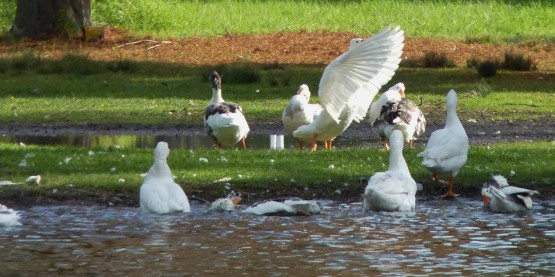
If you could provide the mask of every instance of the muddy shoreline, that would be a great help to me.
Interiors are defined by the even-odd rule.
[[[142,125],[136,124],[12,124],[0,124],[0,135],[5,134],[35,136],[84,135],[147,135],[184,136],[205,135],[204,127],[200,125],[180,124]],[[532,121],[504,121],[506,122],[481,123],[463,122],[471,143],[481,144],[507,142],[549,140],[555,139],[555,122],[545,122],[539,123]],[[353,123],[341,136],[355,138],[371,137],[376,136],[367,122]],[[266,123],[264,124],[250,124],[251,130],[250,134],[257,135],[284,134],[282,123]],[[418,140],[422,142],[426,140],[430,133],[443,127],[444,122],[429,122],[424,136]]]

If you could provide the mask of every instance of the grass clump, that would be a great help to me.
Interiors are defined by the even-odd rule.
[[[423,66],[427,68],[437,68],[454,67],[456,66],[455,62],[448,58],[448,57],[445,53],[441,52],[440,53],[433,51],[429,52],[426,52],[423,58]]]
[[[481,62],[477,65],[476,69],[479,76],[486,78],[490,78],[495,76],[497,74],[498,64],[496,61],[488,60]]]
[[[508,70],[521,71],[529,71],[535,69],[536,67],[531,58],[519,53],[509,52],[505,52],[504,55],[504,59],[502,65],[503,68]]]
[[[27,73],[32,71],[42,66],[43,64],[41,57],[37,54],[30,51],[26,51],[4,59],[0,59],[0,73],[6,73],[10,72],[21,73]]]

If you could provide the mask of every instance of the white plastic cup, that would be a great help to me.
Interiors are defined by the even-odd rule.
[[[281,150],[284,149],[284,135],[277,135],[276,148],[277,149]]]
[[[270,135],[270,149],[276,149],[276,135]]]

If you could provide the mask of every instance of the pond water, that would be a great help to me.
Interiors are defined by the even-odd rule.
[[[20,135],[5,134],[0,136],[0,142],[32,144],[37,145],[62,145],[80,147],[102,147],[106,148],[116,145],[127,148],[155,148],[157,141],[166,141],[171,149],[183,148],[188,149],[211,148],[215,145],[212,139],[205,135],[183,136],[173,136],[161,135],[157,136],[149,135],[70,135],[48,136]],[[334,146],[338,147],[361,146],[381,146],[381,139],[372,137],[368,138],[338,137],[334,142]],[[247,139],[247,147],[250,149],[269,149],[270,145],[270,135],[249,135]],[[299,147],[295,139],[290,136],[285,136],[284,141],[285,148],[292,148]],[[323,143],[319,143],[319,147],[323,147]]]
[[[532,276],[540,275],[555,276],[555,204],[547,202],[537,203],[531,212],[520,214],[495,214],[482,209],[480,201],[462,198],[455,201],[418,199],[416,213],[362,213],[360,203],[338,204],[331,201],[321,201],[324,214],[310,217],[272,217],[213,212],[200,205],[194,205],[191,214],[154,215],[140,213],[137,208],[82,206],[37,206],[21,212],[23,226],[0,228],[0,276],[24,275],[29,276],[219,276],[234,274],[253,276],[383,276],[448,274],[457,276],[490,274]]]

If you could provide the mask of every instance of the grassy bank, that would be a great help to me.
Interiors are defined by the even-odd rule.
[[[348,31],[356,33],[374,33],[387,24],[402,25],[408,36],[419,37],[449,38],[458,40],[508,42],[534,40],[554,41],[555,31],[552,26],[555,7],[552,1],[543,0],[527,1],[449,1],[445,0],[429,1],[301,1],[183,1],[149,0],[118,1],[92,0],[93,20],[120,27],[139,35],[153,35],[157,37],[168,37],[209,36],[230,33],[267,33],[304,30],[309,31]],[[0,3],[0,33],[9,30],[15,14],[15,0],[7,0]]]
[[[387,170],[389,152],[382,149],[372,148],[346,148],[327,151],[318,151],[314,153],[289,149],[284,151],[254,150],[245,151],[231,150],[214,151],[209,149],[191,150],[180,149],[172,150],[168,161],[177,182],[182,185],[188,194],[200,196],[210,199],[224,195],[226,182],[234,189],[248,194],[257,193],[261,198],[279,195],[304,195],[309,197],[352,198],[362,194],[366,181],[373,173]],[[68,190],[82,190],[87,192],[101,190],[125,194],[129,197],[137,196],[142,180],[142,174],[147,172],[153,160],[152,149],[138,149],[107,147],[103,148],[43,147],[33,145],[21,146],[17,144],[0,143],[0,177],[15,182],[23,182],[28,176],[40,174],[43,178],[40,186],[28,185],[0,187],[4,196],[21,190],[38,191],[50,195],[55,188],[61,196]],[[470,149],[468,162],[457,177],[456,190],[474,197],[483,182],[488,181],[493,174],[503,174],[513,183],[528,186],[535,184],[538,190],[550,189],[555,181],[551,168],[555,161],[554,142],[523,142],[515,143],[474,146]],[[425,186],[425,194],[439,194],[446,188],[438,188],[431,180],[430,173],[420,165],[421,159],[415,155],[423,149],[405,149],[404,154],[414,179]],[[204,158],[209,162],[203,162],[200,158]]]
[[[145,124],[176,123],[201,124],[203,110],[211,95],[211,89],[207,77],[210,70],[216,69],[223,74],[223,95],[226,100],[240,103],[245,111],[247,119],[252,123],[279,122],[283,109],[300,84],[309,84],[317,103],[317,88],[324,66],[296,66],[250,65],[239,64],[223,66],[205,67],[158,63],[144,63],[128,61],[98,62],[70,54],[61,60],[46,60],[30,54],[19,57],[0,59],[0,99],[0,123],[84,123]],[[502,71],[494,78],[482,79],[472,69],[458,68],[437,69],[401,68],[384,89],[397,82],[405,82],[407,89],[407,96],[417,102],[422,99],[421,109],[429,116],[429,121],[444,121],[444,96],[449,89],[454,88],[461,96],[459,112],[463,121],[472,118],[482,121],[519,120],[534,120],[540,122],[547,118],[554,118],[555,100],[552,96],[552,89],[555,85],[555,75],[551,73]]]

